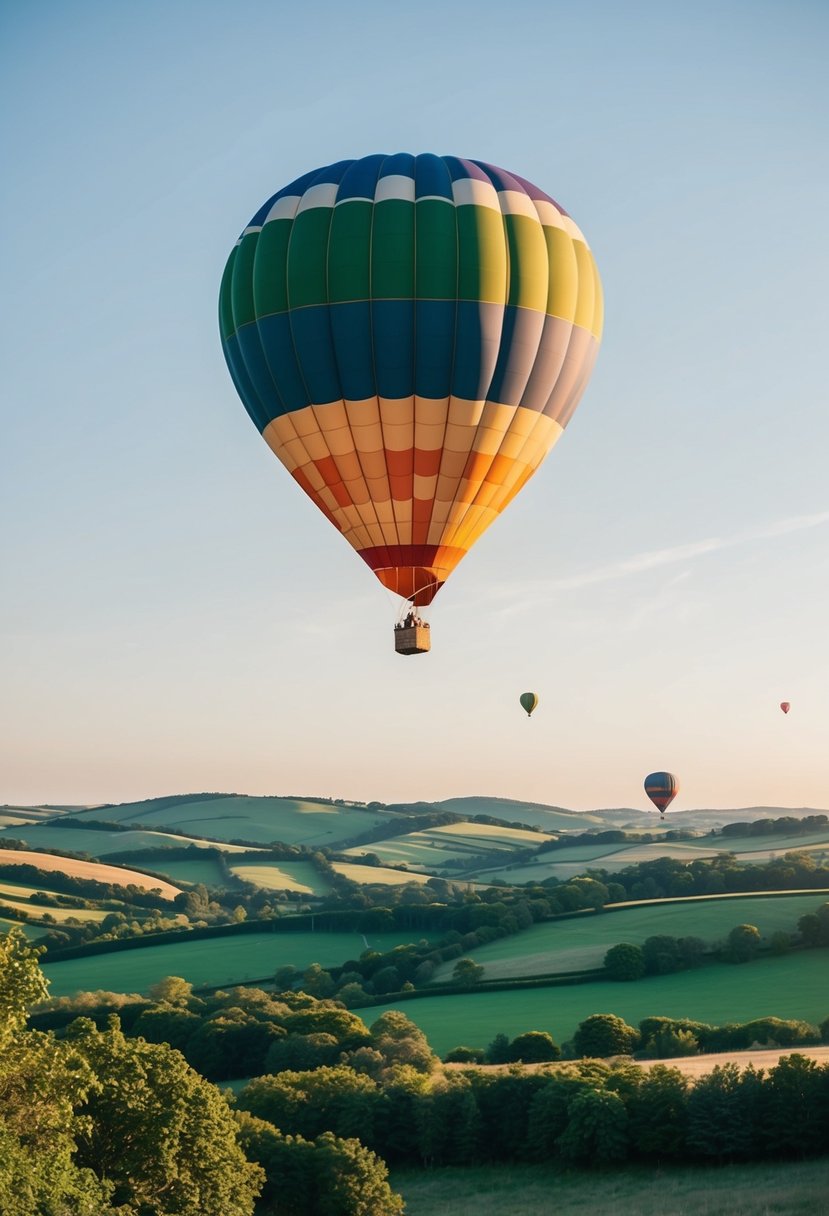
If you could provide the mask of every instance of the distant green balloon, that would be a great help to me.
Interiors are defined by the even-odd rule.
[[[537,706],[538,702],[538,695],[532,692],[526,692],[521,694],[519,699],[522,707],[526,712],[529,717]]]

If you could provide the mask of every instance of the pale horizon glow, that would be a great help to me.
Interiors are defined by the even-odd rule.
[[[6,287],[1,337],[3,452],[0,481],[0,804],[102,804],[199,790],[402,802],[485,794],[580,809],[650,806],[641,784],[648,771],[670,769],[682,782],[675,808],[829,807],[829,412],[826,401],[829,162],[828,6],[809,0],[622,6],[603,0],[567,7],[526,0],[488,11],[470,1],[285,7],[250,0],[235,5],[72,3],[6,6],[0,19],[0,83],[6,171],[0,207]],[[395,603],[269,453],[238,401],[221,354],[216,313],[220,277],[231,246],[263,201],[302,172],[346,157],[405,150],[477,157],[521,174],[557,199],[586,236],[604,283],[607,322],[597,365],[576,415],[543,467],[461,564],[431,609],[433,653],[410,659],[393,654]],[[517,702],[525,689],[541,698],[530,722]]]

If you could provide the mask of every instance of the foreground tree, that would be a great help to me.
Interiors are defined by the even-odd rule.
[[[267,1178],[262,1196],[261,1211],[280,1216],[385,1216],[393,1216],[403,1210],[403,1200],[389,1187],[385,1163],[354,1139],[339,1139],[330,1133],[324,1133],[312,1142],[299,1137],[284,1136],[270,1123],[244,1112],[236,1114],[241,1142],[248,1156],[264,1168]]]
[[[114,1202],[129,1205],[128,1211],[150,1212],[155,1216],[250,1216],[263,1179],[261,1168],[247,1160],[238,1142],[236,1123],[219,1091],[195,1072],[178,1052],[165,1045],[125,1038],[115,1017],[103,1034],[87,1019],[79,1019],[69,1028],[68,1040],[75,1052],[88,1063],[97,1080],[81,1109],[87,1129],[77,1137],[80,1163],[106,1176],[114,1185]]]
[[[46,985],[37,963],[37,951],[30,947],[21,931],[14,929],[0,939],[0,1211],[5,1216],[31,1216],[35,1213],[53,1213],[57,1216],[109,1216],[111,1186],[100,1181],[91,1170],[80,1168],[74,1158],[79,1122],[74,1108],[95,1082],[87,1063],[47,1034],[24,1031],[28,1003],[46,996]]]

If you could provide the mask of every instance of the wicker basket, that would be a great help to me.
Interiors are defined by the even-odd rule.
[[[409,627],[397,627],[394,632],[395,642],[395,651],[400,654],[407,655],[425,653],[430,650],[430,628],[425,625],[417,625]]]

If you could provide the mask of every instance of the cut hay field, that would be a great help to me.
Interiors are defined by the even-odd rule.
[[[117,831],[98,830],[91,828],[62,827],[49,824],[38,823],[17,828],[8,828],[0,834],[0,845],[6,835],[22,841],[33,848],[58,849],[103,858],[109,855],[148,849],[178,848],[190,846],[219,849],[228,852],[242,852],[249,851],[246,847],[219,841],[198,840],[184,835],[143,830]]]
[[[411,883],[424,884],[428,881],[430,875],[413,871],[403,871],[390,868],[365,865],[357,863],[332,862],[333,869],[351,881],[359,884],[404,885]]]
[[[720,941],[738,924],[754,924],[765,937],[778,930],[795,931],[799,917],[814,911],[827,901],[827,894],[811,893],[794,895],[761,895],[746,897],[707,898],[669,903],[662,901],[536,924],[515,936],[500,939],[470,951],[474,961],[485,968],[484,979],[491,980],[538,975],[563,974],[600,967],[610,946],[625,942],[639,945],[652,935],[665,934],[675,937],[695,936],[710,944]],[[449,982],[455,962],[441,964],[435,973],[432,983]]]
[[[829,828],[811,834],[752,837],[704,837],[691,841],[668,841],[591,844],[586,843],[551,851],[518,865],[495,867],[475,872],[475,877],[481,880],[499,879],[512,884],[539,882],[552,877],[563,880],[585,873],[590,869],[603,869],[613,874],[628,866],[667,857],[682,861],[690,861],[714,857],[723,852],[733,852],[741,864],[764,862],[790,851],[804,850],[813,853],[829,852]]]
[[[57,871],[100,882],[125,886],[131,884],[146,890],[158,889],[164,898],[174,899],[180,889],[160,879],[139,871],[101,863],[60,857],[52,854],[0,848],[0,865],[31,865],[45,871]]]
[[[543,1166],[514,1165],[391,1171],[390,1185],[405,1198],[407,1216],[507,1216],[643,1216],[815,1216],[826,1211],[826,1198],[829,1193],[829,1157],[816,1160],[715,1166],[636,1165],[608,1171],[565,1171]]]
[[[404,864],[423,870],[436,870],[445,866],[448,861],[468,859],[497,852],[505,855],[531,847],[537,847],[552,838],[545,834],[484,824],[464,822],[424,830],[373,842],[369,845],[345,850],[348,855],[357,856],[370,852],[389,864]]]
[[[315,961],[325,968],[357,958],[368,948],[384,952],[413,939],[405,933],[372,933],[365,936],[355,933],[314,932],[286,930],[195,940],[184,940],[171,944],[155,945],[44,964],[44,972],[50,983],[50,996],[68,995],[78,991],[103,989],[118,992],[146,992],[151,984],[167,976],[180,976],[198,986],[232,985],[249,980],[262,980],[272,975],[279,968],[288,964],[303,969]]]
[[[268,890],[281,891],[291,891],[310,896],[321,897],[331,892],[331,886],[310,861],[286,862],[282,861],[276,862],[241,861],[230,865],[231,871],[238,878]]]
[[[666,976],[653,976],[634,983],[599,981],[567,986],[427,997],[355,1010],[364,1018],[376,1019],[385,1009],[399,1008],[423,1030],[434,1050],[442,1056],[454,1046],[486,1047],[501,1031],[512,1037],[529,1030],[548,1030],[558,1044],[571,1039],[579,1023],[593,1013],[615,1013],[634,1026],[645,1016],[668,1016],[719,1024],[731,1021],[746,1021],[768,1016],[803,1019],[819,1025],[829,1014],[829,991],[826,950],[815,950],[776,958],[766,958],[744,965],[712,964],[699,969]]]
[[[262,844],[279,841],[291,844],[334,845],[388,822],[389,814],[354,807],[300,799],[229,795],[215,798],[174,801],[161,799],[96,809],[78,817],[126,824],[130,822],[157,829],[209,837],[220,840],[245,840]]]
[[[62,906],[49,906],[32,903],[24,899],[17,899],[0,892],[0,911],[9,907],[28,913],[33,919],[42,919],[44,915],[48,914],[59,924],[72,920],[83,922],[101,922],[110,912],[99,908],[92,909],[74,908]]]
[[[431,805],[437,810],[449,812],[472,819],[477,815],[488,815],[508,822],[526,824],[539,827],[548,832],[583,832],[592,828],[605,829],[610,825],[600,814],[572,811],[566,809],[502,798],[474,796],[451,798]]]

